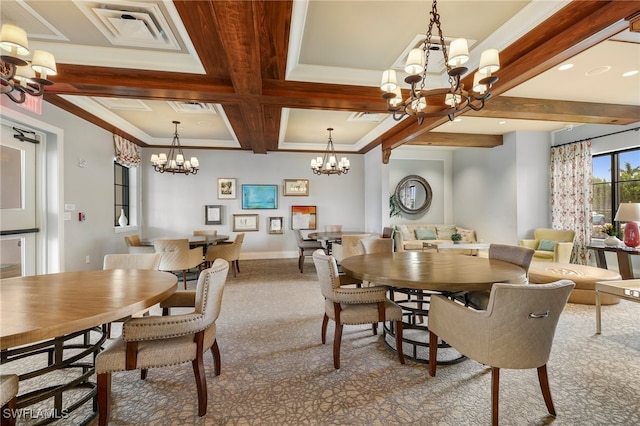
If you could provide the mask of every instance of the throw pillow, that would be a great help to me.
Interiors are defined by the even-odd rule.
[[[402,239],[406,241],[412,239],[411,235],[406,225],[399,225],[397,228],[400,232],[402,236]]]
[[[553,252],[555,248],[555,246],[557,242],[555,241],[545,240],[543,239],[539,241],[538,250],[545,251],[549,251]]]
[[[459,233],[462,237],[462,241],[465,242],[476,242],[475,234],[474,230],[465,229],[457,227],[457,233]]]
[[[438,225],[437,227],[436,225],[437,236],[439,240],[451,240],[451,234],[456,233],[456,229],[457,229],[455,225]]]
[[[430,229],[415,229],[414,232],[416,239],[421,240],[437,240],[436,235],[434,231]]]

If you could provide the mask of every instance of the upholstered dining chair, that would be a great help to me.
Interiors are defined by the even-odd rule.
[[[556,412],[551,398],[546,365],[549,359],[552,343],[559,317],[575,284],[568,280],[561,280],[553,283],[537,285],[529,285],[498,283],[493,285],[486,312],[470,309],[441,295],[431,295],[428,320],[429,336],[429,368],[431,377],[435,376],[437,359],[438,338],[469,358],[491,367],[492,377],[492,425],[498,425],[499,381],[500,368],[515,369],[523,369],[536,368],[543,397],[549,413],[555,416]]]
[[[128,253],[134,254],[137,253],[155,253],[155,249],[151,246],[142,245],[140,237],[138,234],[134,234],[130,235],[123,236],[127,245]]]
[[[359,241],[365,238],[368,238],[372,235],[368,233],[359,234],[343,235],[340,242],[334,242],[332,246],[332,254],[338,264],[345,258],[357,255],[362,254],[361,248]]]
[[[228,244],[217,244],[209,247],[206,252],[205,257],[205,265],[208,266],[213,263],[214,260],[221,258],[226,260],[231,264],[231,268],[233,271],[233,276],[236,277],[236,273],[240,273],[239,260],[240,255],[245,233],[238,233],[232,243]]]
[[[378,322],[394,321],[396,330],[396,346],[399,360],[401,364],[405,363],[402,348],[402,309],[386,297],[387,288],[383,286],[360,288],[353,288],[341,287],[338,272],[337,265],[333,256],[327,255],[320,249],[313,252],[313,258],[319,280],[321,292],[325,299],[325,312],[322,325],[322,343],[326,343],[326,334],[329,318],[335,322],[335,329],[333,351],[334,369],[340,369],[340,350],[343,325],[353,325],[372,324],[374,335],[377,334],[377,326]]]
[[[319,249],[325,250],[321,242],[313,239],[305,239],[302,234],[301,230],[297,229],[294,232],[299,253],[298,263],[298,267],[301,273],[303,273],[304,265],[304,261],[305,257],[312,256],[315,251]]]
[[[217,230],[194,230],[192,234],[194,236],[217,236]]]
[[[106,254],[103,261],[103,270],[120,269],[131,269],[154,270],[158,271],[162,255],[159,253],[136,253],[132,254]],[[111,338],[111,322],[107,326],[107,336]],[[123,322],[130,318],[130,317],[119,319],[117,322]]]
[[[342,232],[343,228],[343,225],[326,225],[324,226],[325,232]]]
[[[534,254],[534,250],[526,247],[500,244],[490,244],[488,252],[489,259],[495,259],[505,261],[521,267],[525,270],[526,274],[524,281],[509,281],[509,283],[520,284],[528,284],[528,271]],[[490,294],[490,290],[474,291],[467,292],[464,296],[466,304],[476,309],[484,310],[487,306]]]
[[[394,241],[390,238],[381,238],[375,237],[373,238],[367,238],[359,240],[360,249],[363,254],[382,253],[393,253],[393,245]]]
[[[0,415],[0,426],[14,426],[16,423],[17,397],[19,389],[19,383],[18,376],[14,374],[4,374],[0,376],[0,404],[1,408]]]
[[[207,387],[203,356],[206,351],[210,349],[213,356],[215,375],[219,375],[221,370],[219,349],[216,338],[216,320],[220,312],[224,286],[230,264],[223,259],[217,259],[212,267],[203,271],[198,278],[194,308],[193,312],[170,316],[134,318],[124,323],[122,337],[113,342],[95,358],[95,367],[97,378],[97,391],[99,418],[99,425],[105,426],[109,423],[111,398],[112,372],[141,369],[141,378],[145,379],[149,368],[161,367],[180,364],[191,361],[196,383],[198,398],[198,416],[205,416],[207,409]]]
[[[201,271],[203,262],[203,249],[201,246],[191,249],[189,245],[188,239],[155,239],[154,244],[155,252],[162,254],[159,270],[164,271],[181,271],[183,278],[184,288],[186,291],[187,285],[187,272],[193,268],[198,268],[198,273]]]

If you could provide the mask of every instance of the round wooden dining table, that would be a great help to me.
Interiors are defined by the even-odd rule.
[[[0,279],[0,362],[3,372],[13,372],[19,375],[21,381],[17,408],[21,409],[47,399],[53,399],[53,411],[45,410],[48,416],[63,420],[71,412],[95,397],[95,383],[88,381],[94,370],[92,361],[106,339],[105,324],[140,312],[162,301],[177,290],[177,276],[167,272],[143,270],[126,270],[117,269],[69,272]],[[87,390],[79,400],[68,401],[63,398],[64,392],[74,390],[70,395],[77,399],[78,388]],[[39,383],[45,386],[34,389],[31,382],[22,382],[40,376]],[[61,376],[55,373],[61,370],[65,373]],[[89,418],[96,416],[94,411]],[[22,370],[28,366],[29,371]]]
[[[428,324],[424,324],[423,318],[428,316],[429,297],[433,294],[453,295],[467,291],[490,290],[494,282],[523,282],[526,276],[525,270],[519,266],[503,261],[474,256],[446,253],[409,251],[402,252],[366,254],[348,257],[341,261],[342,269],[345,273],[358,279],[365,280],[377,285],[384,285],[390,287],[389,295],[403,310],[403,351],[406,357],[419,362],[428,363]],[[439,352],[438,364],[451,364],[466,359],[443,342],[439,347],[445,349]],[[395,332],[392,323],[384,323],[384,343],[394,351]]]

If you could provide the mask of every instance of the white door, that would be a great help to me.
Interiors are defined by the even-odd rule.
[[[9,125],[3,123],[1,127],[0,140],[0,230],[2,234],[0,238],[0,275],[4,278],[10,276],[33,275],[36,270],[36,242],[35,233],[37,228],[36,213],[36,152],[38,145],[30,142],[24,142],[13,137],[18,133]],[[28,134],[29,137],[35,138],[34,134]]]

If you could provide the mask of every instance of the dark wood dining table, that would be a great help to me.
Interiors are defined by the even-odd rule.
[[[337,242],[341,241],[343,235],[348,235],[365,234],[368,232],[362,231],[342,231],[340,232],[313,232],[308,234],[308,238],[315,239],[321,241]],[[373,236],[374,234],[370,234]]]
[[[190,247],[214,245],[221,242],[227,241],[230,237],[227,235],[221,235],[219,234],[215,236],[197,236],[175,237],[163,237],[145,238],[141,239],[140,244],[147,246],[153,246],[154,240],[161,239],[188,239]]]
[[[95,398],[95,384],[89,380],[94,371],[93,360],[107,338],[104,324],[141,312],[167,298],[177,289],[177,277],[171,273],[157,271],[116,269],[69,272],[0,279],[0,362],[3,372],[13,372],[18,374],[21,382],[17,408],[23,408],[45,400],[53,400],[53,411],[46,411],[49,416],[63,419],[69,413]],[[63,397],[68,390],[70,397],[68,401]],[[88,419],[94,418],[96,413],[92,411]],[[29,371],[23,371],[24,365],[29,366]],[[64,369],[65,375],[55,374]],[[34,387],[39,383],[45,388]],[[39,378],[35,382],[28,379]]]
[[[503,261],[481,257],[447,253],[409,251],[402,252],[366,254],[348,257],[341,261],[342,270],[347,274],[361,280],[365,280],[376,285],[384,285],[390,288],[389,296],[403,309],[404,314],[403,326],[405,330],[403,349],[407,357],[420,362],[428,363],[428,325],[423,322],[424,317],[428,318],[428,307],[429,297],[435,293],[449,296],[467,291],[490,290],[494,282],[521,281],[527,276],[525,270],[519,266]],[[449,364],[461,361],[465,358],[456,352],[453,356],[445,351],[439,351],[438,364]],[[385,323],[384,328],[385,344],[394,350],[395,333],[391,324]],[[449,347],[443,343],[442,348]]]

